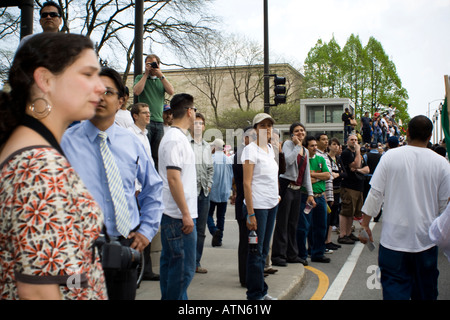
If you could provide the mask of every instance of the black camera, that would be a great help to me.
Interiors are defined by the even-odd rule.
[[[158,66],[157,62],[151,62],[150,64],[152,68],[157,69],[158,67]]]
[[[126,270],[136,268],[141,264],[141,255],[139,251],[123,245],[114,237],[105,236],[104,234],[101,234],[95,242],[95,246],[96,246],[100,255],[101,260],[103,268],[114,269]]]

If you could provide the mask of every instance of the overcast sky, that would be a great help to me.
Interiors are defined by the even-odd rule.
[[[420,114],[426,115],[429,101],[432,110],[438,107],[440,101],[431,102],[437,99],[443,99],[445,94],[444,75],[450,73],[450,0],[318,0],[314,1],[296,0],[269,0],[269,42],[272,61],[282,56],[297,67],[303,65],[308,52],[316,43],[319,38],[327,42],[334,36],[342,49],[351,34],[359,35],[362,45],[365,46],[371,36],[375,37],[383,46],[386,53],[395,64],[400,78],[409,95],[408,111],[411,117]],[[212,7],[215,14],[223,18],[223,29],[235,33],[244,34],[263,44],[263,0],[217,0]]]

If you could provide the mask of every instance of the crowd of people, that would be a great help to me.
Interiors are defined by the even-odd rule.
[[[371,240],[370,219],[379,219],[383,210],[383,230],[380,245],[380,264],[384,297],[388,299],[403,298],[435,299],[437,295],[437,242],[448,251],[449,222],[450,170],[448,160],[427,147],[432,128],[430,120],[423,116],[414,117],[408,125],[406,146],[399,147],[395,139],[387,138],[388,150],[380,149],[377,134],[360,144],[357,135],[345,125],[345,143],[324,134],[309,136],[304,125],[296,121],[290,127],[290,139],[280,142],[274,119],[268,113],[258,113],[244,131],[243,139],[231,158],[224,153],[224,140],[217,139],[211,143],[204,140],[205,118],[195,106],[193,95],[177,92],[160,70],[160,59],[154,54],[147,56],[144,74],[136,78],[133,90],[139,101],[128,106],[129,91],[116,70],[100,66],[91,40],[81,35],[59,33],[51,30],[23,39],[16,53],[9,75],[10,92],[0,92],[0,262],[1,266],[0,295],[1,299],[135,299],[137,287],[137,271],[142,251],[145,259],[145,280],[160,280],[161,299],[166,300],[188,299],[188,288],[195,274],[209,272],[201,263],[207,226],[212,236],[212,247],[222,246],[226,208],[233,188],[235,213],[239,228],[238,268],[240,285],[247,288],[247,299],[272,300],[264,277],[289,263],[330,262],[329,253],[357,241],[368,241],[354,234],[354,219],[358,219]],[[41,25],[54,25],[61,16],[60,7],[50,0],[41,9]],[[159,275],[153,272],[150,256],[151,241],[160,231],[162,247]],[[333,230],[340,230],[335,244],[332,240]],[[172,96],[169,105],[164,104],[166,95]]]

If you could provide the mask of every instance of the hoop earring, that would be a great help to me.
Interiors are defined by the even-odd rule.
[[[50,106],[46,99],[42,98],[38,98],[32,101],[34,102],[29,106],[29,110],[31,111],[33,117],[37,119],[42,119],[48,116],[50,113],[52,109],[52,106]],[[35,110],[37,109],[37,102],[39,101],[44,101],[45,105],[42,111]]]

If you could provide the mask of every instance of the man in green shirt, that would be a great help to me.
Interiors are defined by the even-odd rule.
[[[138,75],[135,79],[133,91],[136,96],[138,96],[138,102],[143,102],[149,105],[151,116],[149,125],[147,125],[148,135],[150,143],[152,155],[156,168],[158,168],[158,152],[159,144],[164,134],[163,108],[165,99],[165,93],[172,96],[174,93],[174,89],[170,82],[164,76],[160,68],[160,60],[158,56],[150,53],[145,60],[145,70],[143,75]]]
[[[316,156],[317,146],[317,142],[314,136],[308,136],[305,140],[305,147],[308,149],[312,187],[316,206],[308,213],[304,212],[307,197],[306,192],[302,186],[302,201],[299,220],[297,230],[297,242],[299,250],[299,257],[306,261],[308,255],[307,244],[308,235],[309,233],[309,245],[311,249],[311,261],[318,262],[329,263],[330,259],[324,256],[325,250],[325,244],[327,228],[327,203],[325,197],[325,188],[326,180],[330,179],[330,173],[324,158],[320,156]]]

